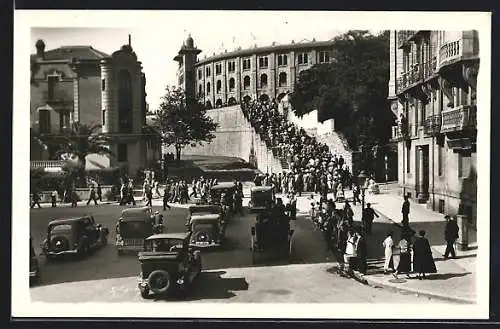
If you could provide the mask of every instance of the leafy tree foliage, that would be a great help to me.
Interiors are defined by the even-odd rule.
[[[215,138],[214,132],[218,126],[207,114],[203,106],[195,100],[186,99],[184,90],[171,86],[167,86],[166,91],[156,115],[153,124],[162,135],[162,141],[169,146],[174,146],[176,150],[176,157],[178,165],[180,160],[182,149],[189,145],[194,146],[209,143]]]
[[[350,31],[335,39],[333,59],[332,63],[315,65],[311,69],[301,72],[299,79],[291,96],[291,103],[294,111],[299,117],[316,109],[318,110],[318,120],[322,122],[331,118],[335,119],[335,126],[347,139],[350,146],[355,149],[362,145],[386,144],[390,138],[391,128],[394,118],[387,101],[389,73],[389,36],[388,32],[375,36],[370,34],[366,31]]]
[[[110,141],[109,137],[101,132],[102,125],[98,124],[83,124],[79,122],[73,122],[71,129],[63,131],[60,135],[46,135],[33,133],[31,137],[33,141],[40,145],[47,150],[51,150],[52,157],[61,159],[63,158],[67,160],[62,169],[67,172],[73,177],[80,176],[83,182],[87,155],[92,154],[106,155],[115,156],[108,146]]]

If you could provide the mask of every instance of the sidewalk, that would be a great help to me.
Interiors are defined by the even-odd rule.
[[[429,274],[427,280],[407,279],[405,275],[400,275],[398,281],[391,275],[383,275],[384,251],[382,245],[386,233],[390,230],[394,232],[394,239],[396,243],[399,239],[402,198],[397,193],[382,185],[380,195],[365,195],[365,202],[370,203],[379,215],[374,221],[372,235],[367,237],[368,251],[368,275],[357,275],[357,279],[370,285],[413,294],[424,295],[445,300],[464,303],[476,303],[476,265],[477,245],[474,238],[467,251],[457,251],[457,259],[444,260],[443,255],[446,246],[443,237],[445,224],[444,215],[429,210],[423,205],[411,202],[410,209],[410,226],[416,231],[424,229],[429,240],[438,272],[434,274]],[[305,196],[299,197],[297,204],[298,212],[304,214],[308,212],[312,201],[308,192]],[[360,225],[361,213],[361,205],[350,204],[353,209],[355,222]],[[347,190],[345,194],[348,199],[352,199],[352,192]],[[337,207],[343,207],[342,203],[337,203]],[[317,195],[313,201],[320,200]],[[329,194],[328,198],[334,197]]]

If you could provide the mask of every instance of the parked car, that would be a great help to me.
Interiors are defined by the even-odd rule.
[[[188,229],[191,233],[189,246],[197,248],[201,248],[220,247],[224,240],[226,227],[225,222],[220,214],[196,214],[191,217]]]
[[[264,211],[269,211],[273,205],[275,197],[273,190],[271,186],[258,186],[251,188],[251,199],[248,206],[249,206],[251,212]]]
[[[123,210],[119,219],[116,225],[116,240],[115,245],[119,256],[123,255],[124,251],[134,251],[138,252],[143,250],[144,246],[144,240],[151,235],[156,234],[163,233],[164,229],[163,220],[163,215],[156,211],[154,213],[150,207],[139,207],[135,208],[128,208]]]
[[[32,238],[30,235],[30,284],[39,282],[40,276],[40,271],[38,262],[35,251],[33,245]]]
[[[109,232],[108,228],[96,223],[93,216],[83,216],[74,218],[53,220],[49,224],[47,230],[47,236],[42,242],[41,246],[47,260],[66,254],[73,254],[84,258],[92,249],[101,247],[107,244]]]
[[[229,210],[224,212],[226,213],[234,211],[234,202],[233,197],[236,186],[233,182],[225,182],[223,183],[219,183],[215,185],[210,188],[210,200],[209,204],[222,205],[223,209],[227,208]],[[221,195],[224,193],[226,197],[223,204],[221,204]]]
[[[223,216],[223,210],[221,206],[219,205],[193,205],[188,208],[188,214],[186,220],[186,227],[189,227],[190,221],[192,216],[196,214],[196,215],[207,214],[220,214],[222,218]]]
[[[144,251],[139,253],[139,259],[141,266],[141,272],[138,277],[138,287],[143,298],[149,298],[151,293],[157,297],[175,294],[184,294],[187,288],[191,285],[202,270],[202,261],[200,255],[200,251],[189,247],[190,233],[164,233],[151,236],[145,240]]]

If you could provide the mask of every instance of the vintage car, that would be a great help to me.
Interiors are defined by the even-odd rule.
[[[257,260],[257,255],[265,255],[273,257],[277,256],[283,259],[290,261],[292,253],[292,237],[295,230],[290,228],[290,224],[286,217],[279,219],[274,217],[270,211],[263,211],[258,213],[255,225],[251,227],[250,246],[252,254],[252,263],[255,264]]]
[[[236,186],[233,182],[223,182],[223,183],[219,183],[215,185],[210,188],[210,204],[220,205],[223,206],[220,201],[222,192],[226,194],[226,198],[225,204],[229,207],[229,211],[234,212],[234,202],[233,197]]]
[[[269,210],[272,206],[274,202],[274,194],[273,190],[271,186],[258,186],[256,187],[252,187],[251,192],[251,199],[249,202],[249,207],[251,212],[261,211],[265,211]]]
[[[53,220],[49,224],[47,230],[47,236],[42,242],[41,246],[47,261],[55,257],[67,254],[74,254],[84,258],[92,249],[106,245],[109,233],[108,228],[96,223],[93,216],[83,216],[74,218]]]
[[[33,245],[32,239],[30,235],[30,284],[38,282],[40,277],[40,273],[39,266],[35,251]]]
[[[189,247],[190,233],[164,233],[150,236],[145,240],[144,251],[139,253],[139,259],[141,267],[141,272],[138,277],[138,287],[143,298],[149,298],[151,293],[157,297],[175,294],[184,294],[189,286],[202,271],[202,261],[200,255],[200,251]]]
[[[195,215],[208,214],[220,214],[223,219],[223,210],[221,206],[219,205],[193,205],[188,208],[188,214],[186,220],[186,227],[189,227],[191,218],[191,216]]]
[[[187,231],[191,232],[191,236],[189,246],[197,248],[203,248],[220,247],[224,240],[225,235],[226,223],[220,214],[198,214],[191,216]]]
[[[150,207],[137,207],[135,208],[129,208],[122,210],[121,216],[116,225],[116,240],[115,245],[119,256],[123,255],[124,251],[134,251],[138,252],[143,250],[144,244],[144,239],[154,234],[163,233],[164,229],[163,222],[163,215],[156,211],[154,213]]]

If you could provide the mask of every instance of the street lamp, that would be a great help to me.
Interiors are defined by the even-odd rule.
[[[360,186],[362,194],[362,211],[365,207],[365,198],[366,182],[368,178],[368,176],[364,170],[362,170],[359,174],[357,178],[358,178],[358,185]]]
[[[384,157],[385,174],[385,181],[387,185],[388,182],[388,158],[387,153]]]

